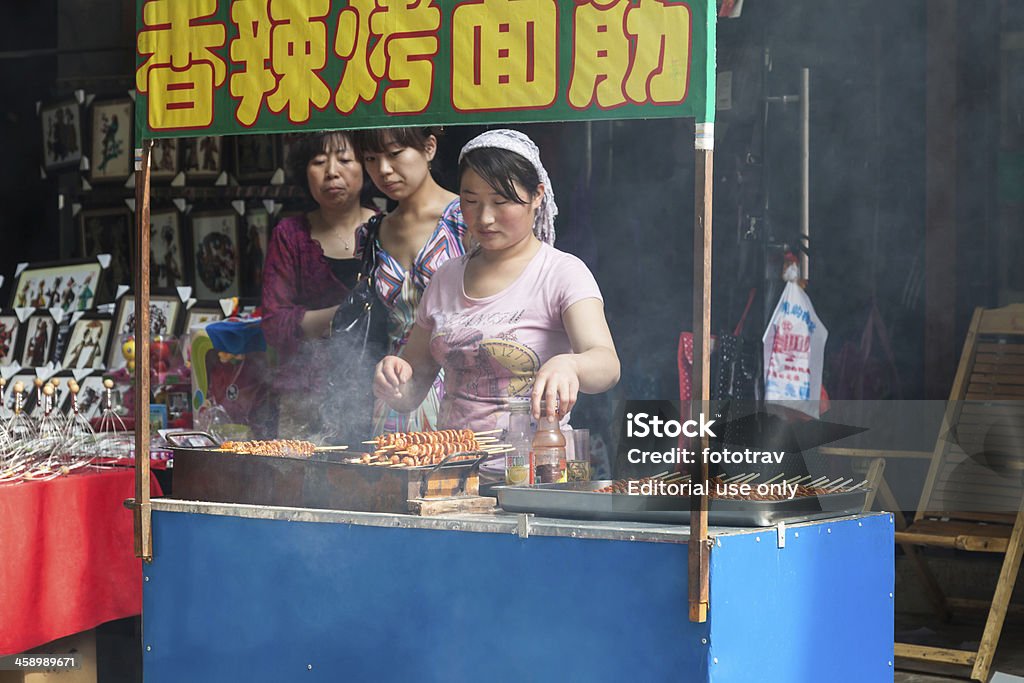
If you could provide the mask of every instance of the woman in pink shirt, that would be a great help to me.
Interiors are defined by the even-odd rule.
[[[540,402],[544,398],[548,415],[567,416],[580,393],[604,393],[618,382],[620,365],[603,310],[603,300],[595,279],[582,261],[553,247],[556,209],[551,183],[541,163],[537,148],[527,136],[512,130],[493,130],[476,137],[461,150],[459,170],[461,207],[468,230],[477,246],[464,255],[446,262],[437,270],[423,296],[409,340],[401,356],[387,356],[376,366],[374,393],[398,411],[407,410],[422,400],[441,368],[445,370],[445,392],[437,428],[491,429],[504,426],[509,401],[529,396],[535,419],[540,416]]]

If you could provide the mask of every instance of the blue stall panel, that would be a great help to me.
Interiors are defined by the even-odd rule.
[[[144,567],[144,672],[147,683],[254,681],[704,681],[708,674],[708,624],[690,624],[687,618],[686,544],[583,539],[365,526],[153,511],[155,562]]]
[[[893,680],[893,636],[894,534],[891,516],[885,514],[787,529],[784,548],[779,548],[775,528],[758,533],[720,537],[711,554],[710,599],[711,647],[710,680],[715,683],[818,683],[873,683]]]

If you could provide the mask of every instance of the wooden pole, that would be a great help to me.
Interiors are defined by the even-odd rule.
[[[695,175],[694,277],[693,290],[694,359],[692,383],[694,400],[690,403],[690,419],[699,419],[700,412],[709,412],[710,386],[710,340],[713,156],[713,150],[698,148],[696,152]],[[710,546],[708,538],[708,498],[706,494],[690,496],[691,514],[688,554],[689,618],[692,622],[706,622],[709,599],[709,562]],[[707,438],[693,440],[697,454],[690,468],[691,482],[703,483],[706,492],[708,477],[708,468],[701,451],[708,446]]]
[[[135,304],[135,326],[134,330],[136,354],[135,389],[135,502],[134,510],[135,550],[136,556],[148,562],[153,558],[150,492],[149,414],[150,376],[149,336],[150,324],[149,302],[150,298],[150,159],[153,141],[145,139],[142,143],[141,157],[136,166],[136,242],[134,280]]]

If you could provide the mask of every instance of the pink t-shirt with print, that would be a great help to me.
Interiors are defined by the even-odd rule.
[[[449,260],[436,271],[422,298],[415,321],[432,333],[430,347],[433,358],[445,369],[445,394],[439,418],[439,429],[466,428],[477,431],[506,427],[508,400],[515,397],[529,397],[537,370],[552,357],[573,351],[562,321],[562,314],[573,304],[588,298],[603,300],[597,282],[585,264],[574,256],[543,243],[521,275],[503,291],[485,298],[470,298],[464,292],[464,278],[469,256]]]

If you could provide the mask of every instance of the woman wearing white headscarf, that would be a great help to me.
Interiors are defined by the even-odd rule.
[[[603,299],[594,277],[580,259],[554,248],[555,195],[535,144],[526,136],[513,130],[493,130],[476,137],[463,148],[459,161],[460,194],[463,216],[477,247],[464,256],[448,261],[438,269],[423,296],[409,341],[401,356],[387,356],[376,366],[375,394],[399,411],[418,404],[443,366],[445,373],[445,392],[438,427],[483,430],[506,426],[499,423],[511,399],[530,397],[534,418],[540,416],[540,401],[544,398],[548,415],[567,418],[580,393],[601,393],[613,387],[619,379],[619,362],[604,314]]]

